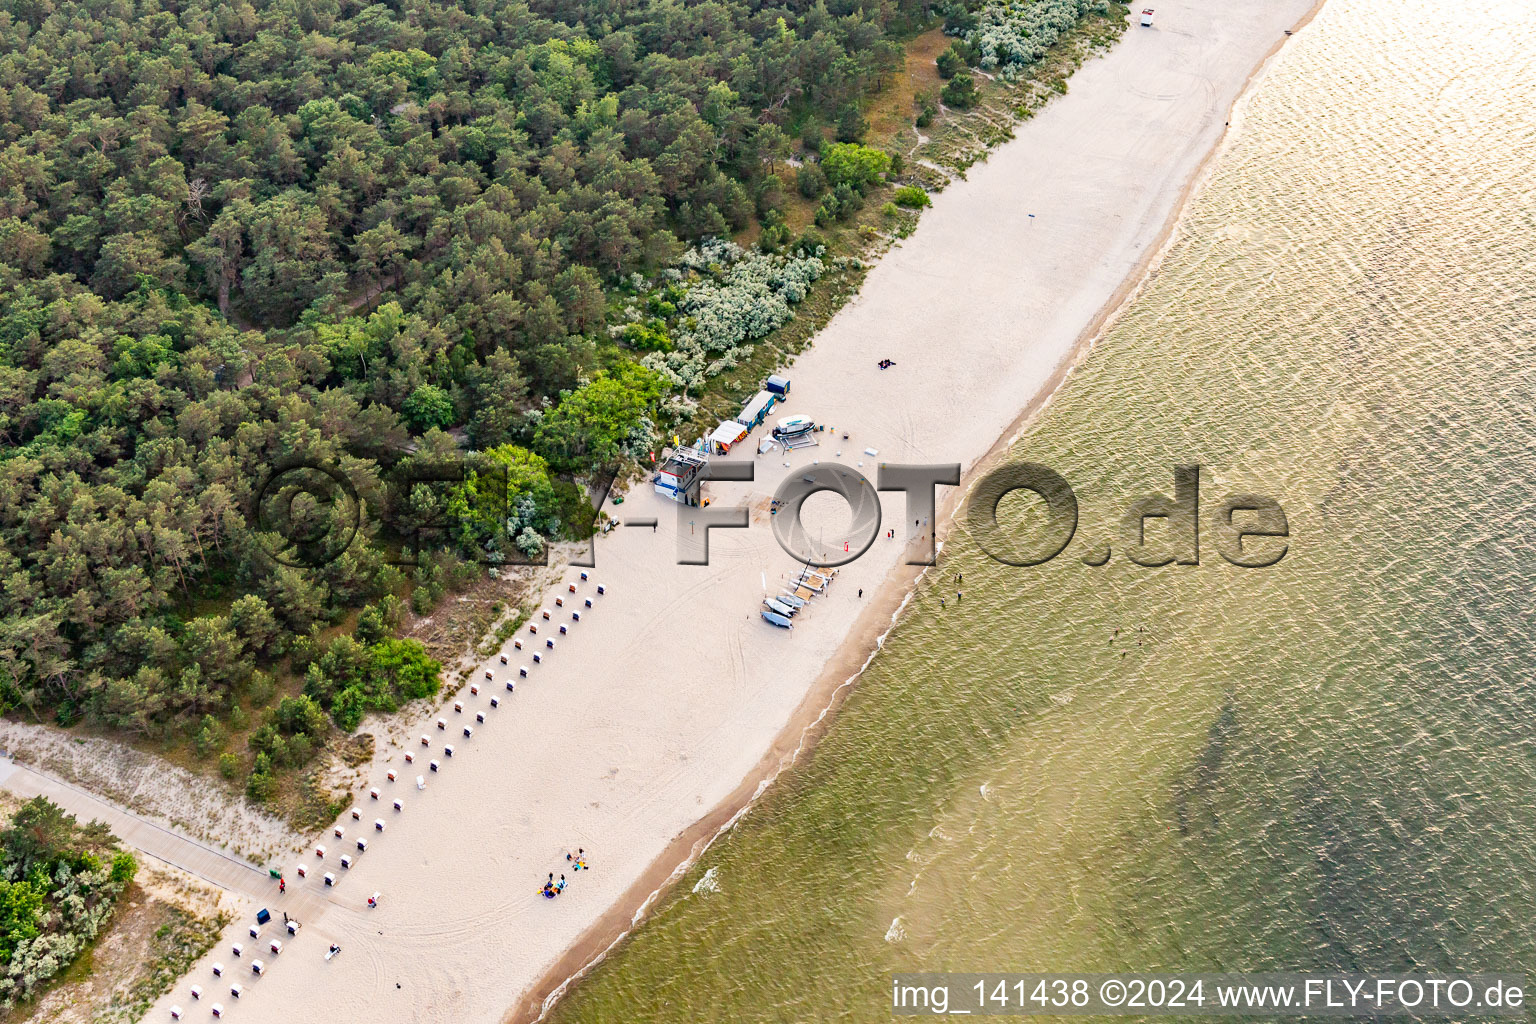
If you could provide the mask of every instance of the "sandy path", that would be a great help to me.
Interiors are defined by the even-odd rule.
[[[227,854],[260,862],[291,848],[296,838],[286,824],[240,798],[215,781],[120,742],[101,737],[74,735],[47,725],[15,721],[0,721],[0,747],[18,762],[66,784],[96,795],[145,821],[190,835],[199,841],[225,847]]]
[[[1159,0],[1156,29],[1133,28],[1115,50],[1078,71],[1068,93],[1019,130],[1018,136],[938,198],[916,233],[871,272],[861,296],[841,312],[791,370],[795,389],[784,413],[806,413],[853,436],[791,455],[758,459],[755,484],[711,484],[716,503],[757,505],[750,529],[713,532],[709,567],[675,565],[677,543],[691,516],[642,489],[616,510],[622,516],[656,516],[660,529],[620,529],[599,543],[597,567],[577,597],[596,604],[511,696],[499,688],[511,672],[492,659],[495,685],[466,700],[465,715],[446,710],[449,732],[426,728],[437,758],[445,739],[457,748],[423,792],[410,783],[426,757],[383,793],[405,803],[388,824],[336,890],[331,904],[236,1005],[225,997],[226,1019],[291,1022],[357,1020],[495,1022],[575,946],[604,942],[614,914],[627,919],[659,867],[663,876],[677,858],[676,840],[755,780],[785,729],[840,680],[827,666],[863,658],[848,642],[857,625],[883,621],[909,571],[895,569],[910,524],[900,494],[883,495],[885,521],[899,540],[881,539],[784,633],[757,618],[764,574],[773,590],[794,564],[775,544],[762,507],[778,482],[818,458],[875,466],[862,449],[874,447],[883,461],[976,463],[1055,377],[1078,343],[1154,252],[1250,73],[1312,6],[1312,0],[1240,0],[1224,4]],[[557,901],[537,895],[546,872],[566,870],[563,852],[585,846],[592,864]],[[193,981],[209,983],[206,961],[149,1012],[161,1022]],[[478,710],[488,717],[470,740],[459,732]],[[344,954],[328,964],[321,955],[330,940],[343,944]],[[242,920],[210,956],[225,959]],[[372,890],[384,893],[379,910],[363,907]],[[509,651],[510,670],[528,659]]]

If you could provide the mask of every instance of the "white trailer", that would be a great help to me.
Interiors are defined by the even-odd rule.
[[[761,424],[777,402],[779,396],[765,390],[758,392],[743,408],[736,421],[749,428],[753,428]]]

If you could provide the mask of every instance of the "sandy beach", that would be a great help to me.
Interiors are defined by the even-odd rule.
[[[1162,0],[1154,29],[1132,27],[1120,43],[1072,76],[1069,91],[936,200],[915,233],[881,260],[861,291],[787,371],[794,390],[773,417],[803,413],[828,426],[819,447],[753,458],[758,430],[731,460],[755,463],[755,482],[709,484],[715,507],[749,506],[750,528],[711,531],[708,565],[678,565],[679,549],[697,542],[699,515],[638,486],[610,513],[619,519],[655,518],[657,528],[626,526],[599,540],[588,583],[572,568],[542,604],[553,616],[474,675],[481,692],[456,694],[409,735],[427,735],[430,748],[383,742],[371,778],[382,799],[359,796],[360,822],[344,814],[340,840],[326,832],[327,858],[290,856],[287,894],[265,902],[278,917],[291,900],[312,916],[260,979],[250,976],[249,914],[234,923],[214,951],[150,1010],[146,1020],[167,1021],[172,1004],[203,1020],[216,998],[229,1020],[487,1022],[534,1017],[547,995],[611,944],[670,875],[737,813],[798,747],[888,626],[918,569],[903,565],[915,529],[900,493],[882,493],[883,525],[873,547],[798,615],[792,633],[770,627],[758,615],[764,593],[777,594],[799,565],[775,543],[768,506],[773,489],[817,460],[858,468],[873,480],[878,462],[979,464],[1057,384],[1083,346],[1149,271],[1249,77],[1314,7],[1314,0],[1252,0],[1222,5]],[[807,506],[810,535],[837,536],[839,515],[830,498]],[[549,871],[571,881],[559,899],[544,900],[538,890]],[[563,858],[583,847],[592,870],[575,873]],[[230,967],[225,983],[210,974],[215,959]],[[227,996],[234,976],[246,987],[238,1003]],[[940,488],[947,511],[963,488]],[[327,963],[322,954],[333,941],[343,953]],[[191,984],[206,989],[201,1005],[190,1001]],[[358,857],[349,871],[337,864],[342,852]],[[243,940],[248,952],[235,961],[230,944]],[[514,694],[503,689],[527,665]],[[259,946],[281,933],[269,924]]]

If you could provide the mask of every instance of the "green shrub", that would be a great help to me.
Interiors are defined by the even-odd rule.
[[[854,143],[839,143],[828,146],[821,162],[828,181],[834,186],[847,185],[862,191],[869,186],[878,182],[891,165],[891,155],[881,150]]]
[[[940,53],[936,59],[937,70],[941,78],[947,80],[952,79],[957,74],[967,69],[967,62],[954,43],[948,48]]]
[[[910,208],[919,209],[929,206],[931,201],[925,190],[918,186],[912,185],[906,185],[896,189],[893,197],[896,204]]]
[[[658,319],[654,319],[647,321],[636,321],[625,325],[622,336],[625,342],[629,347],[638,351],[671,351],[674,346],[666,331],[664,322]]]
[[[295,766],[301,766],[307,763],[313,755],[314,745],[309,736],[303,733],[299,733],[290,738],[288,742],[288,752],[289,762]]]
[[[959,36],[965,35],[977,28],[980,20],[978,15],[970,10],[962,0],[952,0],[941,9],[945,11],[944,31],[946,35]]]
[[[310,696],[285,697],[274,710],[273,720],[277,727],[286,735],[304,733],[314,736],[323,733],[326,728],[326,716],[322,709]]]
[[[440,686],[441,665],[427,654],[425,647],[417,640],[388,638],[372,645],[361,645],[346,637],[337,637],[328,653],[312,666],[306,678],[305,697],[296,700],[288,717],[279,716],[252,737],[253,749],[269,749],[275,763],[280,748],[291,764],[306,762],[327,728],[321,706],[329,709],[330,718],[342,731],[354,731],[369,711],[395,712],[403,702],[436,694]],[[293,726],[292,737],[279,748],[278,738],[269,733],[287,722]]]
[[[759,219],[765,219],[771,214],[782,213],[785,202],[783,181],[775,174],[766,174],[758,185],[756,191],[756,211]]]
[[[132,880],[136,873],[138,864],[132,854],[125,851],[118,853],[113,857],[109,880],[115,884],[125,885]]]
[[[246,692],[252,706],[259,709],[264,707],[270,703],[276,691],[276,684],[272,675],[258,670],[252,674],[251,678],[247,685]],[[307,665],[307,661],[304,665],[296,665],[295,668],[301,672]],[[234,728],[244,728],[244,725],[238,725]]]
[[[560,403],[542,417],[535,434],[535,449],[557,469],[589,473],[619,464],[626,454],[625,445],[638,427],[655,415],[657,407],[669,390],[668,379],[647,366],[625,362],[603,370],[564,397]]]
[[[941,93],[942,101],[948,106],[960,109],[967,109],[975,105],[980,95],[969,72],[959,72],[945,85]]]
[[[420,584],[412,591],[411,600],[411,606],[414,613],[418,615],[426,615],[434,608],[443,595],[443,588],[430,584]]]
[[[931,92],[925,92],[916,98],[918,112],[915,123],[918,128],[926,127],[932,123],[938,112],[938,101],[936,95]]]
[[[808,230],[802,233],[795,244],[794,249],[803,256],[814,256],[827,249],[827,241],[823,236],[813,230]]]
[[[199,757],[206,757],[215,752],[223,744],[223,731],[218,722],[212,715],[205,715],[201,721],[199,730],[194,739],[194,746]]]
[[[356,637],[363,643],[373,643],[379,641],[389,634],[389,629],[385,621],[384,615],[381,609],[375,605],[369,605],[362,609],[359,614],[354,632]]]
[[[777,210],[771,212],[764,220],[763,227],[759,240],[759,247],[765,252],[771,253],[777,252],[789,243],[792,238],[792,233]]]
[[[808,199],[816,199],[826,191],[828,184],[826,175],[818,165],[813,163],[806,163],[798,169],[796,177],[797,188],[801,195]]]
[[[433,427],[445,428],[454,424],[455,412],[452,400],[447,392],[434,384],[423,384],[415,389],[402,405],[402,411],[409,422],[419,430],[424,431]]]
[[[818,226],[825,227],[837,221],[846,220],[863,207],[864,199],[856,189],[846,184],[840,184],[831,193],[824,197],[815,214],[815,222]]]
[[[265,803],[277,794],[277,781],[274,774],[272,758],[265,751],[257,754],[252,772],[247,780],[246,793],[247,797],[257,803]]]
[[[591,537],[596,529],[597,511],[581,486],[569,480],[556,479],[553,483],[554,506],[565,536],[570,539],[583,540]]]
[[[839,111],[837,121],[837,139],[843,143],[855,143],[861,141],[868,129],[868,123],[857,106],[853,104],[847,104]]]

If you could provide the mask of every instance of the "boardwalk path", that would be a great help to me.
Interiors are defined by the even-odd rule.
[[[122,843],[136,851],[184,871],[225,890],[248,898],[257,906],[266,906],[305,921],[318,919],[331,901],[314,888],[296,892],[291,885],[288,892],[279,896],[276,883],[261,866],[138,815],[53,776],[0,757],[0,786],[25,800],[42,795],[83,822],[98,820],[105,822]]]

